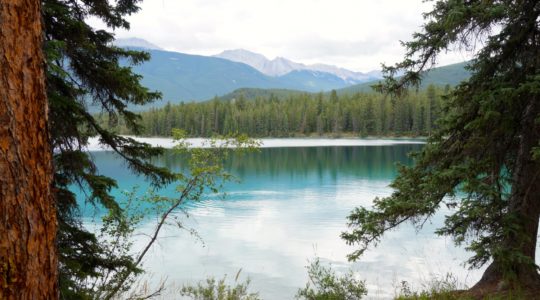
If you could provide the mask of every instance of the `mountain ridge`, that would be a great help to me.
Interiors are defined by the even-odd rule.
[[[280,94],[285,94],[289,91],[314,93],[335,90],[340,94],[371,91],[370,85],[376,83],[379,79],[365,81],[359,84],[352,80],[346,80],[334,74],[324,71],[303,69],[288,59],[279,57],[274,60],[285,66],[298,68],[279,76],[270,76],[262,73],[254,67],[244,63],[213,56],[194,55],[162,50],[157,46],[141,39],[121,39],[116,45],[145,51],[150,53],[150,60],[138,65],[132,66],[134,72],[142,76],[142,84],[152,90],[162,91],[163,100],[144,107],[154,107],[161,106],[168,102],[175,103],[194,101],[203,101],[216,97],[225,96],[239,89],[251,89],[249,95],[259,94],[261,89],[280,90]],[[424,83],[445,84],[455,85],[468,75],[463,63],[433,69]],[[232,52],[239,54],[247,54],[259,63],[259,67],[268,62],[267,58],[259,54],[243,50],[243,52]],[[327,71],[328,65],[318,64],[318,68]],[[380,71],[374,71],[374,76],[380,76]],[[136,44],[141,46],[132,46]],[[333,66],[329,68],[338,68]]]
[[[132,47],[134,49],[139,49],[149,52],[151,59],[139,65],[132,66],[134,72],[142,76],[141,83],[152,90],[162,91],[164,100],[149,106],[160,106],[167,102],[176,103],[190,101],[202,101],[229,93],[239,88],[286,89],[299,90],[307,92],[319,92],[342,88],[351,84],[332,74],[322,72],[305,70],[296,70],[282,76],[274,77],[263,74],[254,68],[246,64],[215,57],[189,54],[160,50]]]
[[[438,86],[442,86],[447,85],[454,86],[458,84],[462,81],[470,77],[470,71],[465,68],[468,62],[462,62],[433,68],[433,69],[427,71],[422,74],[422,81],[419,88],[424,88],[431,84]],[[342,88],[337,90],[337,94],[353,94],[359,92],[371,92],[372,90],[371,86],[379,82],[381,79],[368,82],[366,82]]]
[[[423,79],[420,89],[424,88],[431,84],[438,86],[443,86],[447,85],[454,86],[466,79],[470,76],[470,72],[464,68],[468,62],[464,62],[460,63],[452,64],[434,68],[426,72],[422,75]],[[268,97],[272,95],[279,97],[285,97],[308,93],[308,92],[297,90],[281,89],[242,88],[221,96],[219,98],[223,100],[228,100],[242,96],[247,99],[253,99],[257,97]],[[376,80],[367,82],[335,90],[339,96],[346,95],[351,95],[357,93],[368,93],[373,92],[371,86],[381,81],[382,80]],[[326,94],[330,93],[328,90]]]
[[[277,57],[271,60],[265,57],[264,55],[243,49],[236,49],[232,50],[226,50],[213,56],[247,64],[258,70],[262,73],[271,76],[280,76],[285,75],[293,71],[301,70],[305,70],[323,72],[332,74],[352,84],[355,84],[379,78],[380,71],[373,71],[366,73],[356,72],[343,68],[331,65],[319,63],[309,65],[298,63],[283,57]]]

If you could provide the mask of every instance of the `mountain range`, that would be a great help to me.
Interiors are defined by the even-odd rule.
[[[163,95],[163,103],[167,102],[176,103],[183,101],[202,101],[229,93],[237,89],[246,87],[257,88],[290,89],[311,92],[327,91],[350,86],[346,81],[332,74],[323,72],[304,70],[295,70],[281,76],[268,76],[245,64],[234,62],[220,58],[186,54],[159,50],[143,49],[151,54],[151,59],[144,63],[132,67],[134,72],[142,76],[142,84],[153,90],[161,91]]]
[[[238,49],[234,50],[226,50],[221,53],[213,56],[225,59],[246,64],[251,66],[264,74],[271,76],[281,76],[289,73],[293,71],[306,70],[311,71],[322,72],[332,74],[344,80],[350,84],[355,84],[371,80],[380,78],[380,72],[374,71],[367,73],[356,72],[331,65],[323,64],[317,64],[307,65],[300,63],[294,62],[286,58],[280,57],[270,60],[263,55],[242,49]]]
[[[168,102],[175,103],[194,101],[202,101],[232,93],[237,90],[252,90],[251,94],[268,93],[260,91],[265,89],[274,90],[279,90],[281,94],[308,92],[325,92],[335,89],[341,94],[346,93],[352,93],[370,90],[369,86],[380,79],[380,72],[360,73],[329,65],[320,64],[312,65],[306,65],[294,62],[285,58],[278,58],[271,60],[262,55],[244,50],[235,50],[225,51],[215,56],[194,55],[162,50],[158,46],[141,39],[134,38],[130,39],[120,39],[115,42],[117,46],[139,49],[150,53],[151,59],[141,64],[132,67],[134,72],[142,76],[142,84],[153,90],[161,91],[164,99],[151,106],[161,106]],[[426,74],[424,82],[442,85],[447,84],[453,85],[469,76],[463,63],[434,69]]]
[[[434,68],[422,74],[422,82],[419,88],[421,89],[425,88],[429,85],[442,86],[448,85],[453,86],[470,77],[470,72],[466,68],[467,62],[463,62]],[[230,100],[234,98],[242,97],[246,99],[253,99],[259,97],[267,98],[272,95],[280,98],[298,95],[306,92],[297,90],[277,89],[242,88],[241,88],[220,97],[219,98],[223,100]],[[376,80],[367,82],[335,90],[338,95],[351,95],[357,93],[366,93],[373,92],[371,86],[379,82],[381,80]],[[330,92],[326,92],[328,95]]]
[[[220,96],[241,88],[280,89],[290,89],[308,92],[318,92],[347,87],[362,82],[373,79],[373,76],[355,72],[329,65],[318,65],[308,66],[293,62],[285,58],[277,58],[271,61],[267,59],[262,55],[244,50],[233,50],[223,52],[231,54],[231,58],[218,57],[227,55],[210,56],[194,55],[164,50],[149,42],[138,38],[116,39],[115,45],[122,47],[141,49],[150,53],[152,59],[140,65],[133,66],[133,70],[142,76],[142,83],[153,90],[160,90],[163,94],[163,101],[154,105],[161,105],[166,102],[177,103],[183,101],[202,101],[216,96]],[[269,73],[258,70],[265,64],[267,69],[275,70]],[[240,57],[249,62],[240,62]]]

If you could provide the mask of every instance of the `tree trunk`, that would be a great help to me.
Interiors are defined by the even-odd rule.
[[[538,99],[532,98],[524,112],[521,124],[521,134],[519,138],[519,147],[513,173],[512,193],[509,204],[509,214],[514,214],[520,231],[509,235],[507,241],[503,243],[505,250],[514,251],[528,258],[531,262],[535,262],[535,258],[540,214],[540,163],[532,158],[532,149],[538,145],[540,140],[540,124],[534,121],[540,113],[540,105]],[[514,260],[507,261],[495,259],[486,270],[481,279],[472,289],[476,291],[497,289],[501,290],[513,288],[540,289],[540,275],[535,264]]]
[[[47,102],[45,90],[44,63],[42,51],[42,32],[40,8],[40,0],[1,0],[0,5],[0,219],[0,299],[57,299],[57,262],[55,246],[56,224],[56,215],[51,191],[52,165],[47,126]]]

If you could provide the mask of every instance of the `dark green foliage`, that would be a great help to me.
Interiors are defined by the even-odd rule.
[[[437,230],[438,234],[452,236],[457,245],[465,243],[474,254],[468,262],[473,269],[492,261],[477,288],[499,288],[509,282],[525,286],[540,285],[535,258],[538,223],[540,212],[540,161],[533,155],[540,142],[540,32],[538,24],[540,5],[539,1],[437,1],[433,11],[426,14],[427,21],[422,32],[414,35],[413,41],[406,43],[407,53],[405,60],[392,67],[386,67],[386,82],[376,87],[381,91],[396,96],[405,95],[407,86],[418,86],[421,72],[432,65],[439,53],[453,46],[470,47],[478,37],[486,36],[485,45],[470,64],[471,78],[458,86],[445,100],[437,128],[422,151],[415,155],[416,164],[412,167],[400,167],[400,176],[391,184],[395,191],[390,197],[375,200],[373,208],[356,208],[349,217],[350,230],[341,236],[349,243],[358,245],[359,249],[350,255],[350,259],[357,259],[369,245],[378,243],[385,232],[405,222],[410,222],[419,228],[443,205],[452,209],[443,226]],[[406,70],[402,78],[393,78],[398,70]]]
[[[44,51],[47,61],[46,67],[50,136],[54,154],[54,186],[58,211],[59,230],[57,238],[60,262],[60,298],[65,299],[92,298],[92,287],[87,283],[90,279],[112,270],[126,268],[136,270],[130,257],[111,255],[93,234],[84,229],[79,218],[76,199],[69,189],[78,185],[87,191],[87,201],[105,207],[116,217],[121,218],[122,210],[116,201],[108,192],[117,185],[113,179],[99,175],[89,155],[84,149],[89,137],[97,136],[101,143],[109,146],[125,160],[128,167],[137,173],[144,175],[157,186],[168,182],[174,177],[166,170],[147,163],[147,159],[161,153],[161,150],[112,133],[99,124],[90,112],[98,110],[107,115],[113,124],[119,117],[132,132],[140,132],[140,117],[128,110],[128,106],[134,104],[143,105],[160,98],[160,93],[150,91],[139,84],[140,76],[133,74],[130,66],[119,66],[121,60],[136,64],[148,59],[147,53],[112,47],[113,35],[106,31],[93,29],[84,22],[91,16],[100,19],[112,29],[130,27],[124,17],[139,10],[136,0],[123,0],[112,3],[106,0],[76,1],[44,0],[42,4],[45,33]]]
[[[273,95],[279,98],[285,98],[289,96],[298,96],[302,94],[306,94],[307,93],[298,90],[276,89],[269,89],[247,88],[241,88],[229,93],[222,96],[218,97],[219,100],[228,100],[237,99],[241,97],[248,99],[263,98],[267,98]]]
[[[377,94],[356,94],[352,96],[338,96],[335,91],[327,96],[320,94],[271,94],[248,100],[242,94],[227,101],[216,99],[201,103],[189,103],[177,105],[168,104],[161,109],[152,109],[141,114],[145,129],[142,134],[152,136],[169,136],[172,128],[180,128],[185,130],[190,137],[207,137],[215,135],[225,135],[237,132],[256,137],[279,137],[320,135],[337,136],[345,135],[352,136],[424,136],[429,134],[434,127],[434,121],[438,116],[438,112],[441,108],[442,89],[431,86],[427,90],[392,100]],[[121,121],[114,129],[121,134],[134,134]],[[100,122],[105,125],[111,123],[104,117]]]

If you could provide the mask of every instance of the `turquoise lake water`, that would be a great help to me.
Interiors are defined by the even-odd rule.
[[[228,183],[223,190],[228,194],[224,199],[215,195],[207,195],[203,201],[189,204],[186,211],[191,215],[183,220],[185,225],[196,230],[201,240],[184,231],[169,226],[162,234],[158,244],[151,250],[144,263],[151,283],[165,279],[169,290],[164,299],[176,298],[174,290],[184,283],[193,283],[211,276],[220,278],[227,274],[230,282],[241,268],[240,279],[251,278],[250,290],[259,291],[262,299],[293,299],[298,288],[304,286],[307,280],[306,264],[316,256],[340,273],[351,267],[360,279],[365,279],[369,290],[368,298],[389,298],[395,294],[403,280],[418,288],[434,279],[450,272],[457,276],[461,284],[471,284],[480,277],[480,271],[469,271],[460,264],[469,256],[465,251],[454,247],[451,239],[435,236],[433,232],[444,216],[444,210],[418,233],[409,224],[389,233],[377,247],[371,249],[356,263],[347,262],[346,255],[354,250],[338,237],[346,228],[346,217],[355,206],[370,206],[374,198],[390,195],[391,191],[388,185],[396,175],[396,163],[411,164],[406,153],[421,149],[422,144],[402,144],[387,146],[324,147],[292,148],[266,148],[243,157],[233,157],[227,163],[228,169],[242,180],[238,183]],[[94,152],[93,156],[101,173],[117,179],[120,187],[113,192],[120,197],[122,190],[129,190],[137,184],[140,191],[148,187],[143,178],[132,175],[121,160],[110,152]],[[184,162],[180,156],[170,153],[155,160],[159,164],[178,169]],[[148,232],[155,224],[152,218],[141,224],[140,232]],[[98,214],[85,209],[86,222],[89,227]],[[135,248],[141,246],[147,239],[140,234],[135,241]],[[161,194],[174,195],[173,187],[168,187]]]

